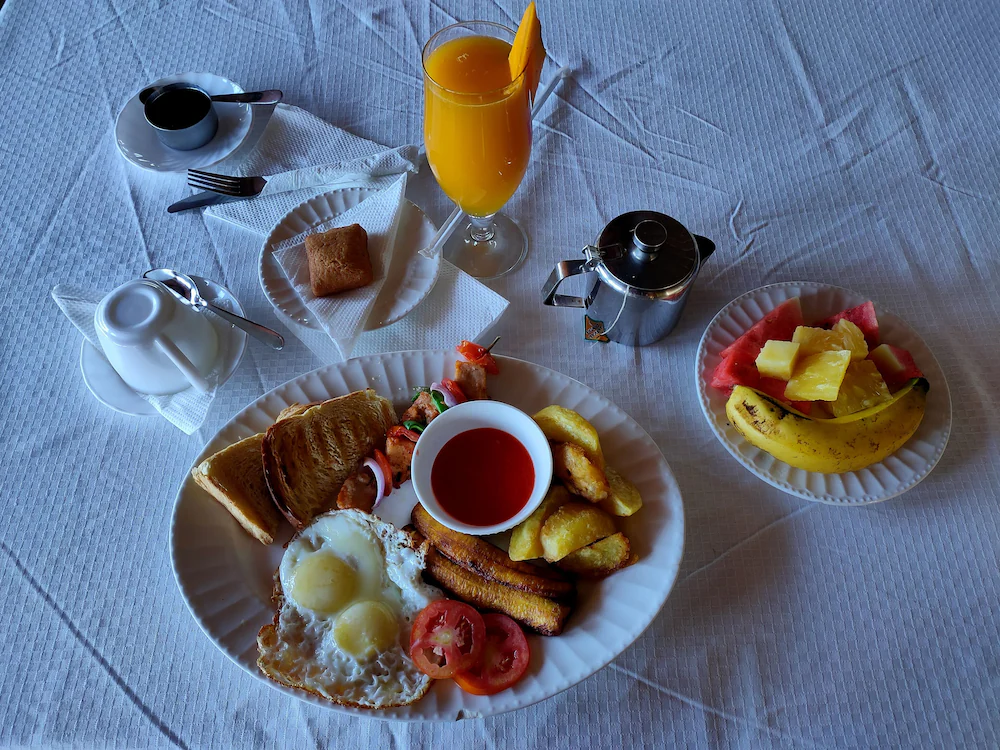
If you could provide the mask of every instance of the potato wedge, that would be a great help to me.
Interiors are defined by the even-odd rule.
[[[629,540],[624,533],[618,532],[571,553],[558,562],[559,568],[586,578],[603,578],[635,561],[631,557]]]
[[[577,413],[569,409],[556,405],[552,405],[536,413],[533,418],[540,427],[547,438],[551,441],[562,443],[569,443],[580,446],[585,452],[590,461],[600,469],[604,470],[605,462],[597,431],[589,422]]]
[[[569,502],[556,509],[543,524],[540,537],[544,557],[549,563],[560,560],[571,553],[594,542],[616,533],[613,517],[597,507],[585,503]]]
[[[639,492],[635,485],[625,478],[609,465],[604,471],[609,485],[609,496],[600,502],[600,507],[613,515],[623,517],[632,515],[642,507],[642,500]]]
[[[508,553],[511,560],[519,561],[543,557],[543,550],[540,539],[541,530],[544,523],[555,510],[571,500],[571,495],[565,487],[557,484],[551,487],[541,503],[530,516],[515,527],[511,534]]]
[[[598,502],[607,498],[610,492],[608,480],[603,470],[592,462],[582,447],[571,443],[552,443],[553,472],[563,481],[569,491],[592,502]]]

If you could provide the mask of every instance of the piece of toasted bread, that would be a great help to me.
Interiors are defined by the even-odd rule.
[[[283,518],[272,500],[266,484],[261,461],[261,448],[264,433],[251,436],[231,445],[208,458],[192,469],[192,476],[196,483],[227,509],[247,532],[264,544],[272,544]]]
[[[452,561],[484,578],[524,591],[548,598],[573,600],[575,594],[575,584],[555,568],[511,560],[505,552],[481,537],[464,534],[448,528],[434,519],[421,504],[417,503],[412,510],[411,521],[419,532],[440,552]]]
[[[391,403],[369,388],[320,403],[295,416],[279,421],[268,430],[261,445],[261,452],[265,479],[274,503],[295,529],[302,529],[317,515],[334,507],[343,482],[359,469],[364,459],[373,453],[375,448],[384,449],[386,432],[397,420]]]
[[[286,407],[280,411],[276,420],[277,421],[302,414],[311,407],[316,405],[321,402],[314,402],[306,404],[293,403]]]
[[[211,456],[192,469],[192,476],[196,483],[227,509],[249,534],[265,544],[272,543],[281,523],[282,515],[274,504],[267,486],[261,459],[261,448],[265,433],[259,433],[233,444]],[[294,403],[281,411],[277,417],[278,421],[302,413],[312,405]]]

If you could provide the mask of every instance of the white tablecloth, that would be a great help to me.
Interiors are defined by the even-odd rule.
[[[279,354],[251,342],[242,368],[221,392],[202,431],[187,438],[164,421],[116,415],[89,396],[78,370],[80,337],[47,297],[58,281],[109,287],[162,264],[218,279],[236,293],[252,317],[274,321],[256,280],[257,238],[195,212],[169,217],[164,207],[187,193],[183,175],[146,173],[120,158],[111,131],[128,94],[159,75],[188,70],[215,71],[252,88],[282,88],[288,101],[387,146],[420,141],[422,113],[420,45],[454,18],[480,17],[514,24],[522,2],[334,2],[222,0],[50,2],[9,0],[0,13],[0,264],[3,519],[0,526],[0,744],[38,747],[560,747],[705,746],[996,747],[1000,739],[1000,558],[997,366],[1000,137],[1000,19],[992,2],[681,0],[669,3],[540,2],[539,10],[552,60],[577,71],[537,125],[532,167],[508,210],[528,230],[532,250],[522,270],[492,285],[513,303],[499,326],[505,352],[560,370],[601,390],[635,417],[657,440],[677,476],[685,500],[687,531],[683,567],[671,597],[649,630],[608,668],[553,699],[510,715],[449,725],[400,725],[349,718],[281,696],[239,670],[197,629],[173,583],[167,541],[174,491],[205,441],[240,408],[271,388],[320,364],[296,341]],[[928,479],[905,496],[870,508],[842,509],[797,500],[761,483],[737,464],[714,438],[694,401],[693,360],[700,334],[723,304],[751,288],[780,280],[818,280],[854,288],[904,317],[922,334],[945,368],[954,401],[954,431],[943,461]],[[583,342],[580,314],[540,307],[539,287],[556,260],[573,257],[615,214],[640,207],[665,211],[718,243],[675,334],[642,350]],[[443,220],[447,208],[425,170],[430,215]]]

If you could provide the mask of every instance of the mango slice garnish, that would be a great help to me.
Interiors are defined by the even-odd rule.
[[[524,71],[526,83],[533,101],[540,79],[541,73],[545,58],[545,51],[542,40],[540,23],[536,14],[535,3],[531,1],[525,11],[520,22],[508,59],[511,73],[511,80],[516,80]]]

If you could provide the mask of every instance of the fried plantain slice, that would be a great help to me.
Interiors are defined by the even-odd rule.
[[[575,584],[560,571],[552,567],[512,561],[504,551],[484,539],[452,530],[439,523],[419,503],[412,508],[411,521],[419,532],[442,554],[458,565],[484,578],[501,583],[516,589],[548,598],[561,599],[572,598],[575,593]]]

